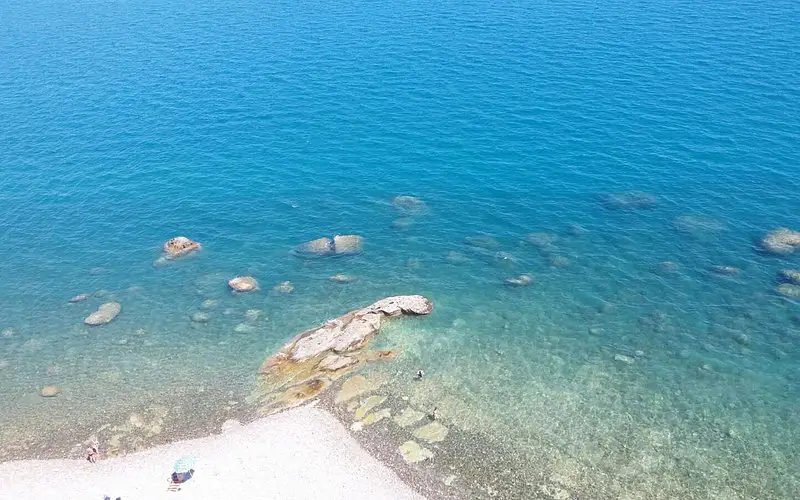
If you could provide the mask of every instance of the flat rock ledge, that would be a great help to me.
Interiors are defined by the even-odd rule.
[[[389,297],[329,321],[322,325],[299,334],[263,362],[259,370],[259,385],[249,399],[261,403],[261,413],[265,415],[301,404],[317,396],[330,386],[332,382],[367,362],[393,358],[395,353],[391,351],[369,351],[365,348],[378,332],[386,319],[408,316],[429,315],[433,309],[433,302],[420,295]]]

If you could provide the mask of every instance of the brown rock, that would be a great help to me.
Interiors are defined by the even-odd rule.
[[[163,248],[165,255],[169,258],[176,258],[184,256],[201,249],[201,244],[183,236],[179,236],[174,238],[173,238],[164,243]]]
[[[356,364],[359,360],[348,356],[343,356],[332,353],[323,358],[319,365],[319,368],[326,371],[336,371]]]
[[[258,281],[254,278],[250,276],[239,276],[232,279],[228,282],[229,287],[233,290],[240,293],[245,293],[259,290],[259,285]]]
[[[296,336],[273,355],[266,359],[259,369],[259,384],[251,398],[261,404],[258,411],[262,414],[269,414],[314,397],[333,381],[350,372],[353,367],[372,359],[370,354],[361,351],[379,331],[384,320],[396,316],[429,314],[433,309],[431,302],[420,295],[404,295],[380,300],[364,308],[346,314]],[[380,386],[380,377],[374,377],[369,380],[359,374],[342,384],[342,392],[336,400],[340,402]],[[325,383],[315,382],[312,388],[304,383],[317,380]],[[392,355],[383,356],[378,352],[379,359],[388,358]]]
[[[349,313],[296,336],[262,364],[259,370],[259,386],[254,397],[266,404],[261,410],[277,411],[290,400],[299,399],[296,390],[293,397],[276,396],[289,384],[297,385],[300,381],[322,378],[336,380],[362,361],[369,361],[375,357],[361,351],[378,332],[383,322],[389,318],[405,315],[425,315],[432,311],[432,304],[425,296],[391,296],[366,307]],[[342,386],[342,391],[351,393],[355,390],[354,386],[367,380],[362,376],[355,376]],[[377,353],[377,359],[387,359],[392,357],[392,353]],[[368,386],[376,385],[374,379]]]

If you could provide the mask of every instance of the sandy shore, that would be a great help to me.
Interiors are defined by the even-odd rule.
[[[18,500],[27,499],[57,499],[101,500],[107,495],[112,498],[152,500],[182,498],[204,500],[237,499],[391,499],[398,500],[423,498],[408,487],[389,469],[365,452],[335,418],[321,409],[305,407],[287,411],[217,435],[165,445],[123,457],[90,463],[84,460],[34,460],[0,463],[0,497]],[[194,457],[196,474],[177,492],[167,492],[168,479],[177,460],[186,456]]]

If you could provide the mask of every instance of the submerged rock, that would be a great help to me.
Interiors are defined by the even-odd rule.
[[[503,251],[499,251],[494,254],[494,260],[496,264],[504,266],[512,266],[517,263],[516,257],[512,254],[508,252]]]
[[[787,228],[779,228],[766,234],[760,241],[760,245],[763,250],[769,253],[780,255],[788,255],[800,250],[800,233]]]
[[[0,336],[4,338],[9,338],[14,337],[16,333],[14,329],[9,327],[4,329],[0,332]]]
[[[90,295],[83,293],[85,294],[80,294],[73,297],[69,299],[70,304],[71,303],[75,303],[82,302],[89,299]]]
[[[800,285],[788,283],[784,283],[777,286],[776,291],[783,296],[791,298],[800,299]]]
[[[528,233],[525,237],[525,242],[530,244],[542,250],[548,250],[552,249],[554,245],[557,240],[557,236],[551,233],[541,232]]]
[[[372,386],[369,382],[367,378],[362,375],[356,375],[347,380],[343,383],[339,392],[337,395],[335,400],[337,404],[346,402],[371,390],[372,390]]]
[[[408,463],[412,463],[421,462],[433,458],[434,454],[429,450],[421,446],[414,441],[407,441],[399,447],[399,451],[404,460]]]
[[[568,266],[570,262],[568,258],[563,256],[555,255],[550,257],[549,262],[550,266],[553,267],[560,268]]]
[[[405,264],[407,268],[416,270],[422,268],[422,261],[418,258],[414,257],[410,257],[406,260]]]
[[[800,285],[800,270],[782,270],[778,272],[777,277],[779,283],[788,283],[798,285]]]
[[[296,249],[297,253],[307,255],[320,256],[329,255],[334,253],[334,243],[332,239],[326,237],[322,237],[299,245]]]
[[[626,210],[649,209],[657,206],[658,198],[654,195],[639,191],[629,191],[625,192],[613,193],[600,196],[600,200],[605,208],[615,210]]]
[[[625,355],[621,354],[617,354],[614,356],[614,360],[620,362],[628,364],[632,364],[636,361],[632,357]]]
[[[422,412],[414,409],[410,407],[404,409],[402,413],[393,419],[398,426],[403,427],[407,427],[412,425],[418,422],[423,419],[426,415]]]
[[[406,195],[395,196],[392,200],[392,205],[400,210],[414,212],[423,210],[426,206],[425,202],[419,198],[414,196]]]
[[[241,293],[245,293],[259,290],[259,285],[258,281],[254,278],[250,276],[240,276],[229,280],[228,284],[231,289],[237,292]]]
[[[405,231],[409,229],[413,226],[415,222],[414,218],[410,217],[403,217],[396,219],[392,222],[391,227],[398,231]]]
[[[174,238],[173,238],[164,243],[163,249],[166,259],[172,259],[184,256],[201,249],[201,244],[183,236],[179,236]]]
[[[732,336],[733,340],[742,345],[746,345],[750,344],[750,338],[747,334],[739,332],[739,333],[735,334]]]
[[[517,277],[504,280],[504,284],[508,286],[518,287],[527,286],[534,282],[534,277],[528,274],[522,274]]]
[[[235,326],[233,331],[238,334],[244,334],[251,333],[255,331],[255,327],[249,324],[244,323],[240,323]]]
[[[335,235],[333,241],[334,252],[339,255],[350,255],[360,253],[363,245],[363,237],[356,235]]]
[[[416,429],[413,433],[413,436],[419,439],[421,439],[429,443],[442,442],[448,434],[448,429],[439,422],[435,421]]]
[[[52,385],[41,387],[40,394],[43,397],[54,397],[63,391],[61,389]]]
[[[687,214],[680,216],[672,220],[672,226],[676,231],[693,236],[713,235],[724,231],[728,228],[725,223],[717,219],[708,216]]]
[[[121,311],[121,305],[117,302],[108,302],[101,305],[98,310],[89,315],[84,321],[85,325],[96,326],[103,325],[111,322]]]
[[[287,408],[295,407],[312,398],[322,393],[331,384],[331,380],[326,377],[317,377],[304,381],[287,389],[279,398],[282,407]]]
[[[329,280],[335,283],[345,284],[350,283],[357,281],[357,277],[345,274],[335,274],[337,275],[329,276]]]
[[[672,261],[661,261],[656,267],[655,271],[660,274],[673,274],[679,271],[680,268],[678,264]]]
[[[465,255],[459,252],[451,251],[446,255],[446,259],[449,263],[458,265],[470,263],[471,259]]]
[[[574,237],[582,236],[588,232],[584,227],[576,223],[569,223],[567,230],[567,234]]]
[[[354,414],[355,420],[361,420],[371,411],[378,406],[382,404],[386,401],[387,397],[386,396],[374,395],[366,398],[356,410]]]
[[[274,291],[285,294],[292,294],[295,289],[294,285],[289,281],[285,281],[278,284],[276,284],[273,288]]]
[[[376,423],[387,418],[391,418],[391,411],[387,407],[378,411],[370,413],[363,418],[363,420],[355,422],[350,428],[355,431],[359,431],[368,426]]]
[[[465,241],[469,246],[491,250],[499,248],[500,244],[497,239],[490,235],[482,234],[484,235],[478,235],[466,237]]]
[[[217,300],[211,299],[206,299],[201,303],[200,308],[202,310],[206,311],[210,311],[216,309],[218,302]]]
[[[714,265],[709,269],[715,274],[728,276],[732,276],[740,274],[741,270],[736,267],[724,265]]]
[[[310,241],[300,245],[295,249],[295,253],[300,256],[325,256],[337,254],[338,255],[351,255],[361,253],[363,245],[363,237],[356,235],[336,235],[332,239],[325,237]]]
[[[244,316],[246,321],[251,323],[255,322],[260,318],[261,314],[262,311],[258,309],[248,309],[247,311],[246,309]]]
[[[190,317],[190,318],[192,322],[201,323],[206,323],[211,319],[210,315],[206,312],[194,312]]]

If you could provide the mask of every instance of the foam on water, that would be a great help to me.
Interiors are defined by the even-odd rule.
[[[800,62],[793,52],[800,43],[800,12],[794,2],[613,2],[601,8],[589,2],[521,3],[447,2],[434,6],[411,1],[382,4],[302,2],[152,2],[134,4],[74,2],[5,6],[0,21],[0,94],[5,118],[0,122],[0,302],[0,328],[14,333],[0,338],[0,441],[13,443],[21,434],[46,437],[83,419],[101,422],[174,394],[211,388],[236,401],[249,392],[260,360],[297,332],[389,294],[423,293],[437,304],[432,317],[388,327],[381,341],[404,350],[386,372],[426,370],[424,384],[395,383],[420,407],[436,406],[454,427],[484,432],[528,461],[527,473],[596,498],[792,498],[800,496],[798,402],[799,305],[773,293],[777,270],[800,266],[796,256],[774,258],[755,251],[753,239],[778,226],[800,228],[797,174],[800,163]],[[290,251],[304,240],[344,233],[362,234],[366,242],[362,256],[298,259]],[[163,241],[181,233],[204,245],[200,254],[162,267],[153,266]],[[612,209],[601,195],[628,190],[651,192],[658,201],[650,208]],[[104,327],[85,328],[83,318],[112,297],[123,305],[119,318]],[[258,277],[263,291],[232,296],[225,282],[242,273]],[[395,194],[419,195],[427,207],[410,213],[390,204]],[[204,325],[189,319],[207,298],[219,301]],[[502,281],[525,273],[535,277],[530,287],[506,287]],[[37,390],[48,383],[65,389],[57,398],[41,399]],[[525,241],[531,232],[552,233],[552,246]],[[296,286],[293,294],[272,292],[272,285],[289,280]],[[328,281],[337,272],[359,277],[353,284]],[[729,277],[711,271],[720,264],[741,269]],[[66,303],[78,292],[94,294],[86,303]],[[249,308],[263,311],[255,321],[245,319]]]

